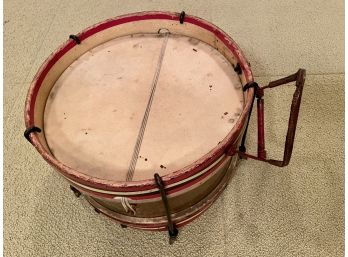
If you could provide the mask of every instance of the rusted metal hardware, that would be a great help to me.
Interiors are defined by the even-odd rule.
[[[239,150],[233,149],[228,150],[228,154],[232,155],[238,153],[241,158],[250,158],[261,161],[268,162],[268,163],[279,167],[283,167],[288,165],[291,158],[293,147],[297,124],[303,89],[304,85],[306,72],[305,69],[299,69],[296,73],[284,78],[274,81],[270,82],[267,86],[259,87],[256,82],[251,82],[244,86],[244,91],[254,86],[254,98],[257,97],[257,110],[258,144],[258,151],[257,156],[246,153],[245,144],[245,138],[251,113],[250,109],[248,120],[245,131],[243,135],[242,142]],[[296,89],[292,101],[288,126],[283,157],[283,160],[266,159],[266,155],[264,133],[264,101],[263,97],[264,93],[264,89],[271,88],[290,83],[291,82],[295,82]]]
[[[235,72],[240,75],[241,73],[242,75],[242,70],[240,65],[238,62],[237,64],[234,68],[233,66]]]
[[[259,90],[259,87],[257,83],[255,82],[249,82],[243,87],[243,91],[249,90],[248,89],[253,87],[254,89],[254,95],[252,101],[251,108],[248,116],[248,120],[247,120],[245,129],[242,137],[241,144],[239,148],[239,152],[241,152],[245,153],[246,151],[245,143],[246,139],[246,137],[250,120],[251,115],[254,103],[254,100],[256,95],[256,91]]]
[[[30,138],[30,134],[34,132],[39,132],[37,133],[41,132],[41,129],[37,127],[34,126],[27,128],[24,133],[24,136],[31,144],[32,142]]]
[[[77,189],[71,185],[70,186],[71,191],[75,194],[76,197],[80,197],[81,196],[81,192]]]
[[[156,184],[160,191],[161,196],[164,206],[165,209],[168,222],[169,242],[171,244],[173,244],[177,237],[178,233],[178,231],[175,225],[172,221],[169,207],[168,202],[167,196],[165,191],[165,187],[162,179],[157,172],[156,174],[155,172],[154,176]]]
[[[76,44],[81,44],[81,41],[78,36],[74,35],[71,35],[68,37],[76,42]]]
[[[183,24],[184,22],[185,17],[185,13],[183,10],[180,14],[179,19],[180,24]]]

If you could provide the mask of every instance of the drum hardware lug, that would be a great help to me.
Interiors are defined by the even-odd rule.
[[[75,44],[81,44],[81,41],[79,37],[75,35],[74,36],[73,34],[68,37],[77,43]]]
[[[300,106],[305,79],[306,71],[300,68],[297,72],[287,77],[272,81],[266,86],[260,88],[255,82],[248,82],[243,88],[243,92],[252,87],[254,88],[254,95],[247,122],[240,147],[238,152],[240,157],[247,158],[251,158],[256,160],[263,161],[275,166],[284,167],[288,165],[290,161],[292,153]],[[264,127],[264,89],[271,88],[290,83],[291,82],[296,82],[296,88],[293,96],[288,124],[288,128],[285,142],[283,158],[282,160],[275,160],[266,158]],[[255,98],[257,98],[257,129],[258,131],[257,156],[246,153],[245,144],[245,139]]]
[[[237,64],[234,68],[233,66],[235,72],[239,75],[242,74],[242,70],[240,65],[238,62]]]
[[[37,127],[33,126],[31,127],[29,127],[25,130],[24,135],[24,136],[31,144],[32,142],[30,138],[30,134],[33,132],[39,132],[40,134],[41,130],[41,129]]]
[[[183,10],[180,14],[179,18],[180,24],[183,24],[184,22],[185,17],[185,13]]]
[[[77,198],[81,196],[81,192],[77,189],[71,185],[70,184],[70,189],[74,194]]]
[[[169,240],[169,244],[173,244],[177,237],[178,233],[178,231],[175,225],[172,221],[172,219],[170,213],[167,196],[165,191],[165,187],[162,179],[157,172],[156,174],[155,172],[154,177],[155,181],[157,186],[159,189],[166,213],[168,222],[168,226]]]

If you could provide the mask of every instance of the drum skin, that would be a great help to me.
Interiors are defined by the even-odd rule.
[[[140,33],[155,33],[164,27],[172,33],[195,38],[213,47],[223,55],[237,72],[242,85],[253,80],[251,70],[242,52],[233,40],[221,30],[215,26],[199,18],[192,16],[186,16],[183,25],[179,21],[180,14],[164,12],[143,12],[117,17],[95,25],[83,31],[77,35],[80,43],[70,39],[51,55],[40,68],[31,85],[27,98],[25,110],[25,123],[27,128],[36,127],[41,129],[40,133],[36,132],[29,135],[30,141],[46,161],[53,167],[77,190],[82,193],[90,204],[99,212],[127,226],[147,230],[163,230],[167,228],[167,220],[166,211],[158,188],[153,177],[149,176],[145,179],[131,181],[111,180],[93,176],[57,159],[50,149],[49,139],[45,137],[44,115],[45,109],[50,93],[56,82],[65,70],[78,58],[91,49],[115,38]],[[208,152],[190,164],[162,175],[172,220],[179,227],[185,225],[203,213],[218,197],[231,179],[238,160],[238,155],[229,156],[229,150],[238,148],[246,123],[252,102],[254,89],[250,88],[244,94],[243,108],[234,126],[220,142]]]

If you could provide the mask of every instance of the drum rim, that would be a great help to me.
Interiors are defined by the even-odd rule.
[[[59,171],[66,178],[87,187],[93,191],[93,189],[105,190],[105,192],[134,192],[155,189],[156,185],[153,179],[125,182],[127,181],[117,181],[107,180],[90,176],[79,171],[69,167],[52,156],[44,147],[35,133],[31,133],[30,138],[32,143],[36,149],[45,160]],[[193,163],[181,169],[165,175],[162,178],[167,186],[190,177],[214,163],[219,157],[223,155],[228,148],[235,144],[239,137],[243,128],[251,107],[254,89],[248,89],[244,107],[240,116],[235,125],[221,143]],[[34,111],[37,94],[43,80],[55,62],[70,50],[77,45],[73,40],[67,40],[50,55],[41,66],[35,76],[30,86],[26,99],[24,116],[26,128],[34,126]],[[130,22],[152,19],[159,19],[179,21],[180,13],[151,11],[152,12],[140,12],[128,14],[109,19],[91,26],[82,31],[78,36],[81,40],[85,39],[105,29],[125,23]],[[189,15],[185,15],[185,21],[209,31],[215,34],[233,54],[237,59],[247,82],[253,81],[253,75],[249,64],[242,51],[232,38],[218,27],[203,19]]]

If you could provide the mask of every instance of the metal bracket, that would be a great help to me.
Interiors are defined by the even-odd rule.
[[[179,19],[180,24],[183,24],[184,22],[185,17],[185,13],[183,10],[180,14]]]
[[[238,62],[237,64],[234,68],[234,70],[238,75],[242,74],[242,70],[240,65]]]
[[[70,190],[74,193],[76,197],[80,197],[81,196],[81,192],[77,189],[71,185],[70,186]]]
[[[239,151],[245,153],[246,151],[245,142],[248,129],[250,119],[252,112],[255,97],[257,97],[257,92],[259,88],[258,84],[255,82],[248,82],[243,88],[244,93],[247,90],[252,87],[254,88],[254,94],[250,111],[248,117],[247,124],[246,122],[246,127],[243,134],[240,147],[239,146]]]
[[[71,35],[68,37],[76,42],[76,44],[81,44],[81,41],[78,36],[71,34],[73,35]]]
[[[34,126],[27,128],[24,133],[24,136],[31,144],[32,142],[30,138],[30,134],[33,132],[41,132],[41,129],[37,127]]]
[[[178,231],[175,225],[172,221],[168,203],[167,195],[166,194],[163,181],[161,177],[160,177],[158,173],[155,173],[154,176],[156,184],[160,191],[161,196],[165,209],[167,217],[168,223],[169,243],[169,244],[173,244],[177,237],[178,233]]]
[[[297,72],[291,75],[271,82],[266,86],[260,87],[254,82],[250,82],[243,87],[243,91],[245,91],[252,87],[254,88],[254,94],[251,107],[249,114],[248,119],[239,150],[233,149],[228,149],[227,152],[230,156],[238,153],[241,158],[249,158],[265,162],[280,167],[284,167],[288,165],[290,161],[292,153],[294,142],[301,101],[304,84],[305,80],[306,72],[304,69],[299,69]],[[290,83],[291,82],[295,82],[295,91],[292,99],[288,124],[288,128],[284,148],[284,152],[282,160],[269,159],[266,157],[264,125],[264,90],[273,88]],[[257,98],[257,128],[258,132],[257,151],[257,155],[253,155],[246,153],[245,145],[244,144],[248,126],[255,98]]]

